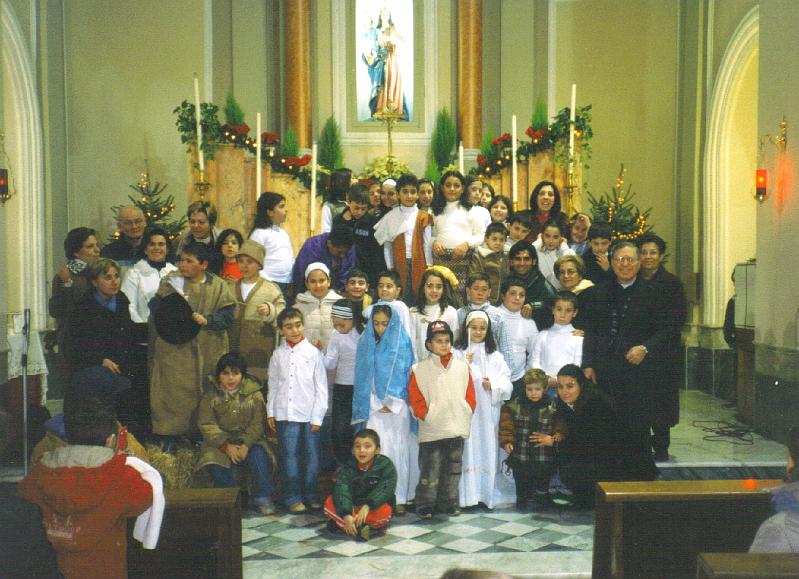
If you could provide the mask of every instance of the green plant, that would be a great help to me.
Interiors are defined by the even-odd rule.
[[[439,169],[434,159],[430,159],[427,164],[424,176],[429,179],[434,183],[438,183],[441,176]]]
[[[575,118],[575,151],[579,153],[583,166],[587,168],[587,161],[592,155],[590,140],[593,136],[593,131],[591,125],[592,115],[591,111],[592,105],[577,108]],[[557,145],[554,160],[557,163],[567,164],[571,161],[568,148],[570,125],[570,110],[568,106],[558,112],[550,126],[551,138]]]
[[[451,164],[454,158],[457,137],[455,125],[447,108],[443,108],[437,115],[432,137],[431,142],[431,155],[436,164],[439,169]]]
[[[217,117],[218,107],[210,103],[201,103],[201,111],[202,141],[201,148],[206,159],[213,159],[216,144],[222,137],[221,126]],[[185,100],[172,111],[177,115],[176,126],[181,137],[181,142],[188,145],[188,152],[191,153],[197,139],[196,128],[195,105]]]
[[[587,196],[591,206],[591,217],[594,222],[605,222],[609,224],[612,232],[613,241],[634,241],[653,228],[648,220],[651,212],[651,208],[642,212],[631,202],[635,194],[631,190],[631,184],[624,190],[624,181],[625,169],[622,163],[620,172],[615,184],[609,192],[603,193],[598,199],[589,192]]]
[[[343,166],[343,150],[341,142],[339,126],[334,117],[330,116],[325,123],[319,138],[318,164],[331,170],[339,168]]]
[[[548,129],[549,123],[548,124],[547,108],[546,104],[542,98],[539,98],[536,102],[534,112],[531,118],[530,125],[534,131],[539,130]]]
[[[157,180],[152,184],[148,173],[142,173],[136,185],[129,185],[139,196],[128,195],[129,199],[133,205],[141,210],[145,217],[147,227],[158,226],[165,230],[170,241],[176,239],[186,226],[187,217],[183,216],[176,220],[168,218],[176,206],[174,197],[170,195],[161,197],[167,185],[161,185]],[[111,239],[118,239],[121,233],[117,231],[111,235]],[[122,206],[116,206],[111,208],[116,215]]]
[[[289,125],[284,138],[281,152],[284,157],[297,157],[299,153],[299,146],[296,132],[293,126]]]
[[[226,123],[232,125],[243,125],[245,116],[243,111],[232,93],[229,93],[227,97],[224,111],[225,115]]]

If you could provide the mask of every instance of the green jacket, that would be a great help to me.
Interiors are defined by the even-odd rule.
[[[366,504],[372,509],[382,504],[387,503],[394,505],[397,480],[397,474],[395,466],[387,456],[377,454],[371,467],[365,471],[360,471],[357,460],[353,457],[342,469],[338,476],[332,495],[336,511],[341,517],[352,513],[353,507]]]

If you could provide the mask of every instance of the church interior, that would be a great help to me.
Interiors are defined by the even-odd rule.
[[[111,239],[117,228],[114,207],[125,206],[141,182],[167,184],[176,218],[200,197],[218,205],[221,226],[250,231],[258,191],[275,190],[287,196],[288,226],[295,252],[306,238],[319,232],[322,198],[316,196],[317,154],[335,120],[345,165],[358,177],[380,179],[394,162],[421,177],[437,170],[432,145],[441,111],[447,109],[456,131],[448,162],[462,171],[476,173],[524,209],[533,186],[546,175],[562,185],[568,210],[590,212],[603,195],[646,213],[646,225],[667,242],[666,269],[681,279],[690,308],[683,339],[680,424],[673,429],[670,461],[659,464],[662,481],[780,479],[785,471],[785,434],[799,419],[799,272],[792,240],[799,232],[799,158],[791,133],[799,128],[799,4],[794,0],[201,0],[109,2],[103,0],[0,0],[1,43],[0,190],[0,311],[7,325],[0,335],[0,403],[14,416],[21,414],[24,311],[30,310],[29,394],[57,413],[64,393],[47,344],[55,322],[47,313],[53,275],[63,264],[63,241],[70,228],[94,227],[101,242]],[[606,575],[597,565],[597,549],[607,547],[598,529],[610,529],[599,511],[520,514],[509,508],[464,512],[459,518],[424,526],[413,513],[393,523],[385,535],[363,544],[320,535],[321,514],[264,516],[245,511],[240,530],[241,553],[225,576],[266,577],[440,577],[448,568],[464,566],[535,577],[637,576],[616,566]],[[381,4],[397,10],[397,74],[402,76],[403,105],[371,112],[363,17]],[[194,127],[185,125],[185,111],[197,102],[217,117],[216,147],[207,146],[201,172]],[[544,127],[558,119],[567,136],[551,150],[537,151],[534,123],[544,115]],[[725,310],[735,295],[735,347],[724,340]],[[0,470],[4,484],[20,479],[22,464],[7,460]],[[226,109],[233,98],[249,130],[238,134]],[[253,137],[260,131],[274,136],[258,164]],[[577,111],[576,147],[568,146],[569,113]]]

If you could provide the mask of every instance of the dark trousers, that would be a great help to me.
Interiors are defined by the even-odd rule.
[[[660,425],[654,424],[652,428],[651,444],[652,448],[656,454],[663,453],[667,454],[670,444],[670,426],[664,425]]]
[[[550,480],[554,469],[554,463],[535,461],[517,465],[513,467],[513,475],[516,489],[517,503],[523,502],[538,495],[544,495],[548,494]]]
[[[428,509],[436,508],[441,511],[445,511],[457,504],[459,483],[462,470],[462,460],[464,439],[458,437],[419,443],[419,458],[420,480],[416,490],[416,507]]]
[[[341,466],[347,463],[352,455],[353,437],[353,429],[351,424],[352,414],[353,385],[337,384],[333,384],[332,430],[332,438],[333,450],[335,457],[337,463]]]

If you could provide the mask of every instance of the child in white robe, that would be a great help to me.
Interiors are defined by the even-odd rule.
[[[355,366],[355,379],[352,409],[352,422],[356,429],[371,428],[379,433],[381,441],[381,453],[391,459],[397,470],[396,515],[405,513],[405,504],[415,496],[415,486],[418,481],[418,467],[416,463],[418,455],[418,443],[410,431],[415,423],[408,406],[408,385],[413,358],[413,354],[410,339],[391,304],[377,304],[372,307],[371,317],[358,344]]]
[[[484,311],[474,310],[467,315],[454,351],[456,356],[466,360],[469,365],[475,390],[476,408],[472,417],[470,434],[463,444],[462,472],[459,485],[459,503],[461,507],[474,506],[481,502],[490,509],[495,505],[495,481],[498,471],[498,426],[502,403],[510,398],[512,388],[509,369],[503,357],[497,350],[489,317]]]
[[[523,281],[514,277],[510,277],[503,281],[501,292],[502,305],[498,308],[502,322],[502,332],[499,347],[510,369],[513,386],[513,399],[524,395],[524,385],[523,376],[530,363],[538,331],[535,321],[522,316],[521,311],[526,299],[526,289]]]
[[[556,294],[553,306],[554,325],[548,329],[540,332],[536,339],[530,362],[530,367],[544,370],[548,376],[548,394],[551,399],[557,398],[557,374],[563,366],[570,364],[581,365],[582,357],[583,336],[579,332],[575,336],[575,329],[572,322],[577,313],[577,297],[569,291],[561,291]]]

